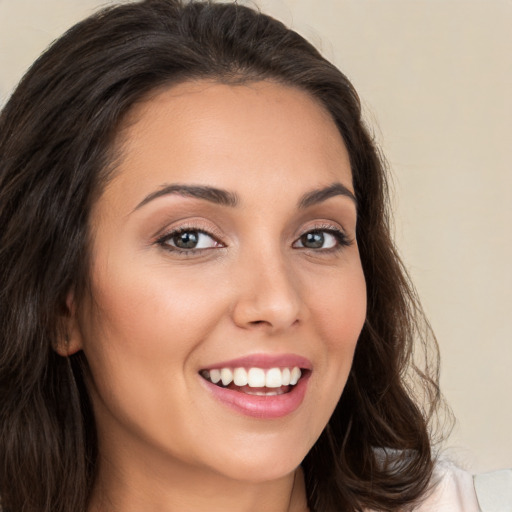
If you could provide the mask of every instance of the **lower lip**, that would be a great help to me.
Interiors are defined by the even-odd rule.
[[[309,374],[300,379],[298,383],[288,392],[280,395],[262,396],[251,395],[241,392],[218,386],[200,377],[214,397],[224,404],[238,412],[247,416],[264,419],[274,419],[286,416],[297,410],[303,401],[306,392]]]

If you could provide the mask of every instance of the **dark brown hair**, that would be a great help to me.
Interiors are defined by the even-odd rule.
[[[39,58],[24,77],[0,115],[0,491],[4,509],[13,512],[84,512],[96,473],[97,448],[94,418],[83,381],[83,353],[63,359],[51,347],[60,338],[59,321],[65,310],[65,298],[71,289],[80,298],[88,283],[88,216],[92,205],[112,172],[114,139],[122,118],[132,106],[157,88],[203,77],[225,83],[271,80],[304,90],[321,102],[334,118],[349,152],[358,207],[357,237],[367,286],[367,314],[345,390],[328,425],[303,462],[309,506],[315,512],[358,511],[367,508],[389,511],[412,504],[424,495],[432,474],[433,458],[428,424],[439,402],[436,344],[430,357],[425,352],[430,331],[390,237],[387,181],[381,157],[362,119],[359,99],[348,79],[300,36],[273,19],[241,5],[177,0],[149,0],[108,8],[74,26]],[[414,363],[413,340],[421,348],[422,371]]]

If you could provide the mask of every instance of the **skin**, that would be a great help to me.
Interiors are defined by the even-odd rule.
[[[366,310],[366,288],[355,237],[356,205],[347,195],[336,195],[304,209],[296,206],[302,195],[338,182],[353,191],[349,158],[343,141],[330,115],[308,93],[266,81],[233,86],[202,81],[160,90],[132,110],[118,137],[122,156],[115,175],[91,211],[92,256],[91,295],[78,309],[70,296],[69,353],[83,350],[90,365],[88,385],[97,421],[100,459],[98,476],[90,511],[259,511],[278,512],[307,510],[300,464],[327,423],[345,385]],[[293,353],[310,359],[313,367],[304,401],[294,413],[274,420],[249,417],[224,405],[207,392],[199,371],[216,362],[260,353],[269,354]],[[237,194],[238,206],[234,207],[170,193],[138,205],[164,185],[177,184],[213,186]],[[184,253],[170,247],[176,239],[160,240],[170,230],[182,228],[205,230],[200,248]],[[322,248],[304,247],[304,232],[325,230]],[[326,229],[340,229],[349,245],[341,245]]]

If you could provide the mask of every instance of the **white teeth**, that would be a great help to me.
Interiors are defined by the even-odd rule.
[[[233,372],[228,368],[224,368],[220,371],[222,383],[225,386],[229,385],[232,382],[233,378]]]
[[[290,385],[296,385],[301,376],[301,371],[298,367],[294,367],[291,372],[290,381]]]
[[[282,385],[284,386],[288,386],[290,383],[290,377],[291,373],[289,368],[284,368],[282,371]]]
[[[248,383],[248,376],[247,371],[243,368],[236,368],[234,371],[234,384],[237,386],[246,386]]]
[[[267,392],[260,390],[246,390],[245,393],[253,396],[267,396]]]
[[[265,378],[265,386],[269,388],[278,388],[282,386],[282,374],[280,368],[272,368],[267,371]]]
[[[228,368],[206,370],[200,371],[203,377],[215,384],[222,382],[222,386],[227,386],[233,382],[236,386],[243,387],[247,386],[251,388],[271,388],[278,389],[284,386],[296,385],[302,374],[299,367],[287,368],[271,368],[267,370],[255,367],[247,369],[240,367],[232,369]],[[272,392],[264,393],[263,394],[273,393]]]
[[[249,389],[244,391],[245,394],[253,395],[258,396],[275,396],[279,395],[284,394],[284,391],[282,390],[265,391],[259,390],[253,390]]]
[[[209,371],[209,379],[210,379],[212,383],[217,384],[221,379],[221,374],[220,370],[216,369],[213,369]]]
[[[265,387],[265,371],[260,368],[250,368],[248,372],[248,383],[249,387]]]

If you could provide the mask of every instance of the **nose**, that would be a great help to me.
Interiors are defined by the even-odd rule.
[[[234,323],[240,328],[255,330],[264,330],[270,333],[279,332],[298,324],[306,319],[306,308],[300,290],[300,283],[290,264],[275,254],[263,254],[259,252],[250,257],[241,265],[235,282],[236,292],[236,298],[232,313]]]

